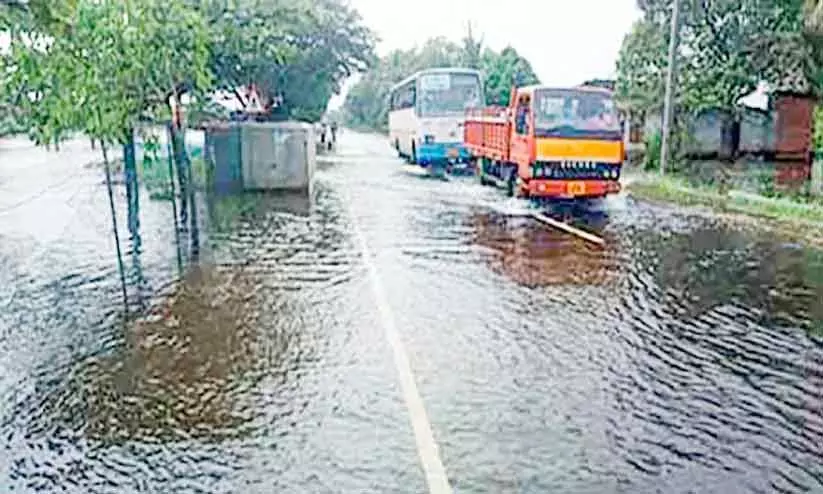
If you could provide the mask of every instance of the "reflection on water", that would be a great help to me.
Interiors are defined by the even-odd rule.
[[[456,492],[817,492],[823,490],[823,302],[823,254],[724,227],[674,210],[641,204],[610,212],[606,222],[580,225],[606,239],[599,247],[525,218],[490,212],[477,205],[496,200],[486,189],[401,175],[383,140],[354,141],[339,143],[344,159],[320,171],[315,195],[257,194],[218,198],[200,197],[188,207],[186,229],[177,223],[171,203],[142,200],[129,209],[123,189],[114,197],[130,229],[125,258],[132,319],[124,322],[106,199],[98,176],[80,175],[47,197],[55,212],[34,223],[35,208],[9,210],[0,223],[0,492],[125,492],[423,492],[425,488],[394,367],[351,232],[356,220],[372,252]]]
[[[815,492],[823,487],[823,471],[819,467],[820,446],[823,442],[823,340],[812,329],[820,326],[823,291],[823,257],[820,252],[803,250],[766,237],[756,237],[697,219],[691,231],[671,231],[666,225],[633,231],[633,246],[626,268],[630,274],[618,305],[613,308],[615,342],[624,348],[630,360],[611,372],[608,379],[613,390],[610,435],[619,456],[631,466],[630,474],[645,493],[657,485],[678,493],[698,486],[702,492]]]
[[[665,298],[674,311],[683,316],[696,316],[714,307],[729,304],[742,304],[757,311],[757,321],[767,326],[778,325],[811,329],[819,326],[823,316],[823,253],[794,247],[775,240],[757,239],[737,231],[706,226],[697,228],[689,233],[680,233],[664,236],[647,234],[639,238],[636,255],[646,262],[655,266],[655,277],[658,284],[666,288]]]
[[[72,418],[83,417],[85,437],[106,442],[134,440],[179,440],[203,436],[213,439],[238,435],[243,431],[243,410],[247,410],[236,396],[238,386],[247,386],[242,377],[253,368],[260,345],[260,335],[255,329],[260,310],[255,285],[242,271],[220,270],[212,266],[194,266],[160,305],[152,309],[150,314],[126,326],[124,345],[113,353],[90,358],[74,371],[70,380],[54,400],[65,405],[59,408],[58,421],[70,422]],[[65,407],[79,396],[84,399],[75,406]]]
[[[618,260],[616,256],[619,240],[612,235],[604,235],[604,246],[592,245],[564,232],[558,231],[529,218],[512,218],[494,213],[479,213],[471,216],[470,223],[474,228],[473,242],[492,251],[493,255],[488,258],[491,268],[520,284],[531,286],[574,284],[586,284],[595,285],[606,283],[617,271]]]
[[[0,332],[3,367],[17,351],[33,361],[25,381],[0,380],[0,392],[5,399],[0,434],[8,447],[0,456],[0,490],[95,492],[238,492],[256,485],[259,492],[364,492],[378,476],[391,492],[401,492],[404,485],[422,486],[406,421],[395,390],[391,362],[386,359],[375,321],[361,301],[362,289],[352,268],[356,258],[341,208],[333,189],[319,185],[315,198],[263,193],[201,204],[208,210],[201,245],[205,249],[199,260],[190,251],[195,227],[181,233],[178,248],[185,253],[183,276],[167,284],[164,271],[175,272],[172,244],[157,250],[157,233],[174,243],[176,229],[167,224],[169,203],[142,202],[139,249],[130,238],[131,274],[128,287],[133,308],[139,299],[145,309],[127,323],[111,315],[100,321],[84,315],[93,306],[112,307],[99,299],[74,300],[67,308],[74,311],[79,332],[95,335],[77,341],[58,363],[47,360],[51,345],[42,354],[8,346],[7,332]],[[71,325],[46,328],[46,321],[26,321],[18,311],[23,330],[36,339],[54,333],[58,349],[72,333]],[[27,301],[49,297],[48,285],[25,292]],[[153,251],[165,250],[165,264],[159,269]],[[115,270],[101,280],[119,287]],[[110,256],[96,261],[111,266]],[[78,276],[80,286],[90,281]],[[0,254],[2,262],[15,261]],[[376,454],[361,455],[363,448]]]
[[[250,192],[239,195],[225,196],[208,196],[206,202],[209,218],[209,227],[216,232],[221,232],[236,226],[240,222],[268,213],[276,213],[305,218],[309,216],[312,211],[311,207],[312,197],[304,193],[294,192]]]

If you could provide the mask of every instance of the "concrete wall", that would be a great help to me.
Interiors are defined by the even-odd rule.
[[[294,122],[277,122],[275,123],[243,123],[241,134],[243,182],[245,190],[310,190],[316,159],[314,131],[311,125]]]
[[[686,150],[687,154],[702,156],[715,154],[721,152],[723,145],[723,123],[726,116],[722,112],[716,111],[707,111],[702,113],[693,120],[689,122],[686,146]]]
[[[206,128],[206,156],[214,170],[215,189],[219,192],[231,192],[241,190],[288,190],[311,191],[316,159],[316,151],[314,131],[312,125],[295,122],[228,122]]]
[[[775,150],[774,118],[771,113],[751,109],[743,111],[740,122],[740,139],[739,148],[741,152],[755,154],[769,152]]]
[[[707,110],[688,123],[689,130],[687,134],[686,151],[688,155],[701,156],[710,156],[723,152],[723,125],[724,113],[714,110]],[[773,114],[755,109],[743,108],[740,120],[740,134],[739,151],[746,153],[758,154],[775,150],[775,119]],[[651,111],[646,117],[643,129],[644,136],[650,136],[660,131],[662,117],[660,111]]]

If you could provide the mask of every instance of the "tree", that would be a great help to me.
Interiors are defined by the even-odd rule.
[[[528,61],[517,53],[514,48],[507,45],[499,54],[489,49],[484,50],[482,62],[482,68],[485,84],[485,98],[487,104],[505,106],[509,104],[512,85],[515,75],[519,78],[521,85],[538,84],[539,80]]]
[[[343,114],[348,125],[383,131],[387,129],[388,97],[391,87],[399,81],[417,71],[428,68],[454,66],[475,67],[481,70],[485,84],[486,103],[507,105],[514,75],[519,73],[524,84],[531,84],[539,82],[529,62],[522,57],[511,47],[507,47],[499,53],[487,48],[482,51],[482,42],[474,37],[470,29],[461,46],[441,37],[429,39],[422,46],[407,50],[394,50],[385,56],[351,88],[346,97],[343,109]]]
[[[473,36],[473,34],[471,23],[469,23],[467,27],[467,33],[463,40],[463,48],[462,65],[469,68],[479,70],[482,68],[482,58],[483,38],[477,39]]]
[[[53,36],[32,31],[23,38],[12,39],[9,56],[4,57],[5,90],[14,97],[32,131],[32,136],[38,143],[55,143],[78,131],[107,143],[123,143],[128,131],[136,126],[141,117],[168,114],[168,96],[176,85],[186,82],[192,90],[209,90],[210,80],[206,64],[208,52],[204,26],[199,17],[180,3],[155,0],[131,3],[104,1],[80,0],[71,22],[71,36]]]
[[[51,23],[44,25],[35,19],[25,32],[12,37],[9,53],[2,58],[2,88],[6,93],[4,99],[13,101],[20,110],[20,116],[36,142],[42,144],[57,143],[78,131],[102,143],[119,269],[125,298],[125,282],[106,145],[124,145],[127,181],[134,176],[133,132],[140,120],[169,114],[169,95],[178,93],[184,84],[191,93],[209,89],[208,52],[205,24],[200,16],[180,1],[147,0],[126,3],[113,0],[78,0],[69,17],[61,18],[58,28]],[[136,196],[134,188],[126,188],[130,200]]]
[[[234,93],[241,104],[245,105],[248,101],[238,88],[254,85],[267,105],[274,106],[274,101],[283,101],[277,110],[282,118],[288,117],[315,120],[321,116],[332,94],[338,92],[342,81],[354,73],[365,69],[373,62],[374,35],[363,23],[358,13],[339,0],[240,0],[230,3],[223,0],[204,0],[196,3],[210,25],[212,44],[210,66],[216,77],[218,88]]]
[[[17,24],[23,22],[29,27],[35,27],[39,30],[49,32],[53,34],[67,34],[67,29],[76,10],[78,0],[0,0],[0,27],[5,22]]]
[[[710,2],[706,0],[681,0],[680,38],[678,56],[677,104],[680,110],[694,113],[712,107],[733,113],[740,98],[754,90],[763,80],[775,86],[785,85],[789,74],[801,72],[801,77],[792,81],[793,90],[808,90],[808,80],[801,79],[812,75],[808,47],[802,35],[802,0],[724,0]],[[661,79],[666,67],[665,56],[670,34],[670,17],[672,0],[637,0],[645,16],[635,24],[624,42],[618,61],[618,97],[627,103],[644,106],[660,104],[662,99]]]
[[[647,20],[642,19],[635,22],[631,30],[624,38],[617,63],[616,98],[625,105],[640,111],[644,111],[661,102],[663,97],[665,73],[667,62],[667,46],[666,41],[657,27]]]
[[[324,0],[315,4],[311,11],[310,29],[291,63],[279,72],[276,82],[281,89],[284,104],[283,113],[299,120],[318,121],[325,111],[330,97],[339,92],[342,82],[356,72],[363,71],[373,64],[375,57],[373,52],[374,38],[370,30],[363,26],[358,13],[336,0]]]
[[[420,47],[409,50],[395,50],[380,59],[372,69],[364,75],[362,79],[349,90],[343,107],[347,123],[354,126],[382,130],[387,129],[388,98],[391,87],[408,75],[425,68],[460,65],[462,53],[461,47],[443,38],[439,37],[428,40]]]
[[[808,49],[810,61],[807,66],[810,73],[810,80],[819,98],[823,92],[823,1],[817,0],[807,0],[803,3],[801,16],[802,21],[802,30]],[[797,1],[785,0],[792,6],[796,6]]]

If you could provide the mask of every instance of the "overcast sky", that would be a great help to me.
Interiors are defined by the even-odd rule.
[[[411,0],[405,2],[394,0],[349,0],[352,6],[360,12],[366,24],[372,28],[381,39],[377,49],[381,55],[395,48],[410,48],[423,43],[430,37],[443,36],[458,42],[465,34],[467,22],[471,21],[476,35],[482,37],[486,45],[498,51],[509,44],[529,60],[541,81],[548,84],[563,85],[578,84],[589,78],[614,76],[615,62],[623,36],[628,32],[633,21],[641,15],[634,0]],[[342,95],[333,100],[330,106],[335,107],[341,103]]]
[[[498,51],[509,44],[530,61],[542,83],[558,85],[574,85],[590,78],[613,77],[615,63],[622,39],[640,13],[634,0],[416,0],[405,2],[394,0],[350,0],[351,5],[361,13],[366,23],[382,38],[377,50],[381,54],[396,48],[408,48],[421,44],[428,38],[442,36],[458,41],[465,35],[467,22],[471,21],[475,33],[483,38],[486,45]],[[340,105],[337,97],[332,106]]]

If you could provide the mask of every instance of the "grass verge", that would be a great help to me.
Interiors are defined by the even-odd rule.
[[[138,164],[138,182],[148,190],[151,199],[156,200],[171,200],[172,196],[172,187],[176,190],[179,186],[176,175],[173,187],[169,172],[168,158],[164,157],[156,161],[149,161],[145,160]],[[201,153],[195,156],[193,152],[191,158],[192,178],[195,189],[202,190],[206,188],[209,178],[207,164]]]
[[[731,191],[725,194],[712,187],[706,186],[696,186],[676,177],[645,174],[633,177],[625,187],[629,194],[640,199],[683,205],[708,207],[728,220],[745,223],[773,230],[784,236],[807,243],[823,247],[823,200],[797,200],[783,197],[773,198],[737,191]]]

